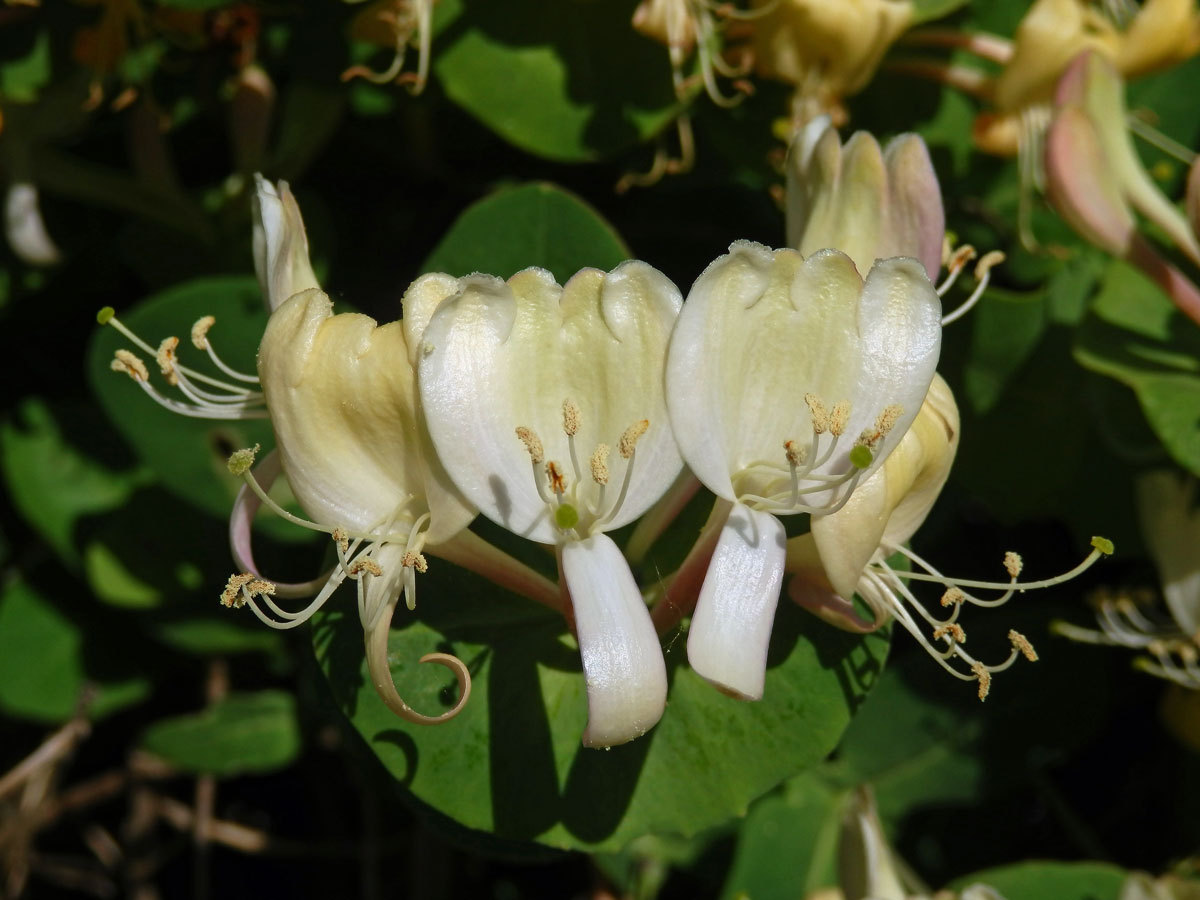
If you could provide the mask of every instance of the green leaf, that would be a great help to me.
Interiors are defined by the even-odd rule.
[[[537,183],[502,189],[476,203],[463,212],[423,264],[423,271],[442,271],[457,277],[480,271],[506,278],[528,266],[537,265],[550,270],[561,284],[581,269],[589,266],[609,270],[632,255],[614,229],[590,206],[575,196],[551,184]]]
[[[141,746],[183,771],[228,777],[250,772],[269,772],[285,768],[298,756],[301,743],[293,696],[281,691],[267,690],[254,693],[232,694],[199,713],[164,719],[150,726],[142,736]]]
[[[0,710],[9,715],[44,722],[63,722],[75,714],[87,685],[95,686],[96,692],[87,709],[90,718],[101,718],[140,700],[148,694],[150,685],[143,672],[135,676],[128,662],[116,648],[96,657],[89,656],[84,639],[87,610],[77,610],[80,622],[68,617],[28,582],[18,580],[8,585],[0,595]]]
[[[335,699],[386,768],[414,798],[462,824],[508,841],[535,840],[554,847],[613,851],[644,833],[694,835],[747,812],[750,801],[783,780],[819,762],[834,746],[860,700],[881,669],[888,642],[879,636],[856,637],[835,631],[785,601],[775,623],[763,701],[745,704],[724,696],[686,667],[683,635],[666,639],[666,656],[671,684],[666,715],[647,736],[607,751],[582,748],[580,741],[587,715],[585,688],[577,649],[558,616],[499,595],[475,579],[439,565],[422,577],[421,621],[407,621],[402,611],[389,641],[394,678],[403,697],[416,710],[435,715],[453,702],[452,679],[441,667],[417,665],[418,658],[436,649],[452,652],[468,663],[474,676],[471,700],[458,718],[437,727],[413,726],[393,716],[378,699],[365,672],[362,635],[356,617],[339,610],[322,612],[315,620],[314,647]]]
[[[91,386],[103,409],[140,458],[155,472],[166,489],[215,517],[227,518],[241,481],[227,472],[226,459],[234,450],[260,443],[268,447],[274,443],[270,427],[265,421],[230,422],[182,417],[157,405],[128,377],[109,368],[117,348],[134,349],[151,370],[152,383],[163,394],[183,399],[159,377],[154,360],[135,348],[113,327],[99,327],[90,350],[88,372]],[[181,336],[178,354],[182,363],[207,373],[218,374],[201,351],[195,349],[187,338],[193,323],[203,315],[215,315],[216,323],[208,336],[224,361],[240,371],[254,373],[257,345],[265,328],[266,314],[256,279],[248,277],[196,279],[160,292],[120,315],[120,320],[154,348],[165,336]],[[274,536],[295,536],[295,529],[278,527],[282,524],[266,520]]]
[[[6,100],[18,103],[32,103],[36,101],[41,90],[50,81],[51,73],[50,32],[46,28],[38,31],[28,47],[28,51],[22,56],[0,63],[0,93]]]
[[[1083,366],[1114,378],[1133,389],[1149,424],[1174,460],[1194,473],[1200,475],[1200,333],[1151,282],[1131,267],[1116,261],[1110,266],[1091,315],[1078,332],[1073,354]]]
[[[630,24],[636,0],[616,0],[564,3],[554,0],[542,0],[506,5],[485,0],[466,0],[456,39],[438,41],[434,70],[449,97],[506,140],[534,154],[562,161],[585,161],[605,156],[651,137],[667,126],[678,112],[666,48],[634,31]]]
[[[59,405],[52,407],[40,399],[29,397],[22,402],[14,416],[0,424],[0,463],[12,502],[24,518],[53,548],[67,564],[77,565],[80,560],[77,529],[81,519],[111,510],[124,504],[137,486],[147,482],[149,474],[145,469],[117,470],[105,465],[83,449],[93,434],[104,426],[95,410],[84,404]],[[64,432],[64,423],[69,423],[73,433],[68,437]]]
[[[974,883],[981,883],[992,887],[1009,900],[1118,900],[1120,889],[1126,873],[1114,865],[1090,862],[1075,863],[1039,862],[1020,863],[986,870],[955,880],[953,887],[960,890]]]

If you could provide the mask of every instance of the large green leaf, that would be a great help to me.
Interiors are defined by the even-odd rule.
[[[721,694],[686,667],[684,636],[669,637],[665,649],[671,686],[663,721],[644,737],[606,752],[580,746],[587,713],[585,687],[577,650],[560,617],[503,596],[477,580],[435,565],[422,581],[421,620],[405,622],[401,611],[390,641],[393,675],[404,698],[417,710],[435,714],[450,704],[452,678],[437,667],[415,665],[421,655],[444,648],[467,662],[475,678],[471,701],[457,718],[436,728],[411,725],[393,716],[377,698],[366,673],[358,618],[339,610],[320,614],[314,636],[318,659],[337,700],[383,764],[412,795],[463,825],[509,840],[536,840],[556,847],[614,850],[646,832],[691,835],[745,813],[751,801],[783,779],[819,762],[831,750],[881,668],[888,644],[878,636],[857,638],[835,631],[785,601],[777,615],[763,701],[743,704]]]
[[[551,184],[537,183],[500,190],[474,204],[459,217],[424,263],[423,271],[442,271],[459,277],[481,270],[505,278],[533,264],[550,270],[561,284],[579,270],[589,266],[609,270],[632,255],[618,234],[589,206],[577,197]]]
[[[143,699],[151,686],[143,668],[110,644],[108,653],[98,653],[86,638],[104,639],[96,629],[84,601],[71,611],[79,620],[69,617],[28,581],[16,581],[8,584],[0,595],[0,710],[9,715],[45,722],[61,722],[73,716],[90,685],[95,691],[87,706],[88,716],[96,719]]]
[[[670,122],[677,112],[666,48],[636,33],[630,23],[636,0],[612,0],[563,3],[558,0],[537,0],[516,4],[495,3],[490,0],[463,0],[463,16],[439,38],[435,71],[448,96],[498,134],[524,150],[553,159],[577,162],[607,155],[656,134]]]
[[[267,772],[285,768],[296,758],[300,749],[300,735],[293,696],[281,691],[266,690],[255,693],[233,694],[198,713],[161,720],[148,728],[142,737],[141,747],[163,758],[182,771],[227,776],[251,772]]]
[[[1074,351],[1076,359],[1086,367],[1119,380],[1133,389],[1149,424],[1172,457],[1184,467],[1200,475],[1200,331],[1173,306],[1160,290],[1132,267],[1116,261],[1110,266],[1091,315],[1079,330]]]
[[[993,887],[1008,900],[1117,900],[1126,873],[1114,865],[1093,862],[1069,863],[1042,861],[1031,861],[985,870],[956,880],[954,887],[960,890],[971,884],[980,883]]]

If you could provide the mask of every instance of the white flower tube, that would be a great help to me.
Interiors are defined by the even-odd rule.
[[[940,302],[920,262],[909,257],[879,260],[863,281],[849,256],[829,249],[805,258],[794,250],[771,250],[759,244],[738,241],[700,276],[690,293],[671,340],[666,373],[667,403],[681,453],[697,477],[716,495],[734,505],[707,573],[689,638],[689,657],[695,670],[722,689],[751,700],[761,695],[767,641],[747,643],[747,635],[769,634],[779,586],[778,576],[770,575],[783,556],[774,539],[783,526],[767,526],[764,519],[792,513],[829,514],[846,503],[858,483],[871,475],[908,429],[928,390],[940,350]],[[767,539],[746,538],[748,522]],[[729,627],[740,616],[748,621],[739,628]],[[721,605],[715,614],[704,608],[714,602]],[[759,573],[743,579],[737,572]]]
[[[440,305],[425,328],[419,355],[419,389],[430,434],[448,474],[463,494],[489,518],[515,533],[557,547],[565,581],[573,601],[588,690],[589,718],[584,744],[609,746],[640,736],[661,716],[666,694],[665,668],[652,623],[623,558],[603,533],[636,519],[667,490],[683,466],[667,418],[662,382],[667,341],[681,302],[679,292],[666,278],[645,263],[631,261],[608,273],[584,269],[561,288],[546,270],[527,269],[506,282],[480,274],[459,280],[457,294]]]

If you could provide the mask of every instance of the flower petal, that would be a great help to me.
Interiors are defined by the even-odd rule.
[[[739,503],[734,505],[723,529],[706,576],[688,634],[688,657],[693,670],[725,692],[741,699],[758,700],[763,692],[767,652],[783,576],[786,550],[784,528],[777,518]]]
[[[902,134],[891,140],[883,152],[888,174],[888,215],[887,238],[877,253],[878,257],[913,256],[922,262],[931,281],[935,279],[940,269],[945,231],[945,217],[939,182],[924,140],[914,134]]]
[[[551,544],[561,536],[538,492],[536,479],[545,477],[515,434],[518,427],[533,429],[545,447],[545,460],[557,463],[581,508],[597,496],[585,463],[599,443],[615,447],[628,426],[647,419],[650,428],[638,443],[627,500],[603,528],[616,528],[643,513],[669,486],[682,466],[668,423],[662,389],[662,374],[667,340],[681,301],[677,290],[665,277],[644,263],[631,260],[607,275],[597,270],[582,270],[561,289],[547,271],[529,268],[506,282],[480,274],[459,280],[459,292],[441,304],[425,329],[419,366],[421,396],[433,440],[451,478],[486,515],[516,533]],[[575,472],[562,417],[565,399],[579,407],[579,421],[575,444],[582,471]],[[625,461],[614,459],[616,480],[623,477]]]
[[[435,544],[452,536],[468,524],[475,513],[460,496],[439,487],[422,452],[422,427],[414,412],[415,384],[400,321],[378,327],[373,319],[359,314],[333,315],[329,297],[313,288],[292,297],[272,314],[259,349],[259,371],[285,472],[300,505],[319,523],[362,530],[378,530],[400,509],[402,522],[410,524],[428,509],[431,513],[428,540]]]
[[[1196,483],[1194,478],[1166,470],[1150,471],[1139,477],[1136,484],[1139,518],[1145,541],[1158,570],[1166,602],[1174,619],[1185,635],[1190,636],[1200,632],[1200,507],[1196,506]]]
[[[307,238],[299,208],[286,182],[280,182],[277,188],[260,175],[255,175],[256,185],[253,245],[256,271],[268,308],[273,311],[294,294],[319,286],[310,264]]]
[[[606,534],[596,534],[582,541],[567,541],[562,547],[562,572],[571,595],[588,696],[588,722],[582,741],[588,747],[606,747],[624,743],[645,734],[662,716],[666,703],[667,679],[662,650],[641,593],[620,550]]]

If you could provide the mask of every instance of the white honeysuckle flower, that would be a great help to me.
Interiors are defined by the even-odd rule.
[[[310,264],[307,236],[298,206],[287,183],[281,181],[277,187],[259,175],[255,175],[256,187],[252,241],[256,272],[263,295],[269,310],[273,311],[293,295],[302,291],[320,287]]]
[[[850,258],[835,250],[819,251],[806,259],[792,249],[775,250],[750,242],[737,242],[696,280],[672,336],[666,371],[667,405],[680,451],[697,478],[730,508],[701,589],[687,644],[692,669],[730,694],[747,699],[761,698],[768,642],[784,570],[785,540],[780,514],[826,515],[846,504],[856,485],[877,469],[916,417],[934,374],[941,338],[940,302],[920,262],[909,257],[879,260],[863,281]]]
[[[557,548],[562,573],[571,598],[587,686],[589,713],[584,745],[609,746],[637,738],[657,722],[664,708],[667,684],[661,648],[641,594],[620,551],[605,533],[633,521],[662,495],[683,467],[668,421],[662,383],[666,344],[682,302],[672,282],[647,264],[632,260],[607,273],[585,268],[561,287],[545,269],[526,269],[506,281],[478,274],[458,280],[457,293],[437,308],[424,331],[419,362],[419,387],[428,427],[442,464],[462,493],[488,517],[514,533]]]
[[[18,181],[8,185],[4,204],[4,219],[5,235],[11,250],[24,262],[33,266],[49,266],[59,263],[62,258],[61,252],[49,234],[42,215],[38,189],[34,183]]]

